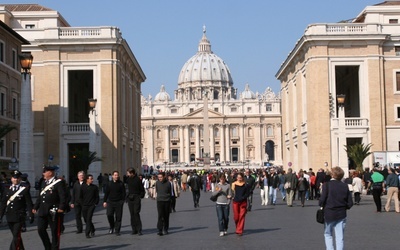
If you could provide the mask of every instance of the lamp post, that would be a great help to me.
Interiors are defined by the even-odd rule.
[[[167,161],[164,161],[164,171],[166,174],[166,167]]]
[[[35,178],[35,174],[33,162],[33,114],[32,110],[31,87],[31,75],[30,71],[32,64],[33,60],[33,56],[29,53],[22,53],[19,57],[22,71],[21,98],[20,125],[19,142],[20,140],[19,149],[19,170],[23,173],[28,174],[28,179],[30,183],[34,183]]]
[[[344,171],[345,175],[344,177],[348,177],[348,165],[347,154],[345,150],[345,147],[347,143],[346,140],[345,118],[345,106],[344,108],[345,100],[345,95],[343,94],[339,94],[341,95],[337,95],[337,101],[339,109],[338,116],[339,114],[339,128],[338,133],[339,131],[338,146],[338,157],[339,157],[338,161],[339,165]]]
[[[89,115],[89,126],[90,130],[89,139],[89,151],[92,152],[97,152],[97,133],[98,135],[97,128],[97,124],[96,119],[97,115],[96,111],[97,99],[92,98],[88,98],[88,102],[90,110]],[[97,181],[97,177],[100,173],[100,167],[99,162],[95,161],[97,162],[92,162],[89,166],[88,173],[92,174],[94,177],[95,181]]]

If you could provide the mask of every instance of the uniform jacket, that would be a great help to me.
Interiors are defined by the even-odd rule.
[[[1,201],[0,208],[0,217],[3,217],[4,214],[6,214],[6,218],[8,222],[18,222],[25,219],[27,210],[30,216],[32,216],[32,205],[33,207],[31,196],[29,190],[29,188],[25,188],[14,200],[7,205],[7,201],[23,186],[19,185],[18,189],[16,191],[12,191],[11,187],[4,190],[4,194]]]
[[[67,206],[65,182],[63,179],[54,185],[48,190],[42,194],[41,193],[44,188],[57,180],[55,177],[50,184],[46,185],[46,181],[43,181],[41,186],[39,195],[33,208],[37,211],[38,216],[44,217],[48,215],[50,210],[54,208],[58,209],[65,210]]]

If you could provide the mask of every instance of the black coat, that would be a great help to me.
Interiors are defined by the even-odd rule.
[[[6,214],[6,218],[8,222],[19,222],[25,220],[26,213],[28,210],[29,216],[32,216],[32,205],[33,207],[31,196],[29,190],[29,188],[25,188],[21,193],[16,196],[14,200],[7,205],[7,201],[18,191],[13,191],[9,188],[4,190],[4,194],[1,201],[0,208],[0,217],[3,217],[4,214]],[[19,188],[22,188],[21,184]]]
[[[346,211],[353,206],[353,202],[351,193],[348,188],[348,185],[340,181],[331,179],[333,180],[325,183],[322,188],[322,192],[321,196],[319,200],[319,206],[324,207],[324,213],[325,221],[328,222],[338,221],[343,219],[347,217]]]
[[[78,179],[74,184],[72,189],[71,204],[78,205],[82,205],[81,191],[81,185]]]
[[[65,181],[61,180],[53,186],[48,190],[42,193],[46,186],[47,186],[44,180],[40,189],[40,193],[38,197],[34,206],[34,209],[37,210],[37,214],[42,217],[48,215],[50,210],[54,208],[60,209],[65,211],[67,206],[67,198],[66,194]],[[56,177],[53,182],[57,180]]]

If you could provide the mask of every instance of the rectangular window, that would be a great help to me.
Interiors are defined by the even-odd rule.
[[[395,50],[396,56],[400,56],[400,46],[395,46]]]
[[[161,110],[159,109],[158,110],[157,108],[156,113],[158,116],[161,112]]]
[[[214,108],[214,111],[219,112],[218,110],[220,110],[218,108]]]
[[[6,155],[6,143],[5,139],[1,139],[0,142],[0,157],[5,157]]]
[[[272,104],[266,104],[266,110],[267,112],[271,112],[272,110]]]
[[[389,19],[389,23],[392,24],[397,24],[398,23],[398,19]]]
[[[34,29],[35,27],[35,25],[33,24],[26,24],[25,27],[25,29]]]
[[[177,109],[171,109],[171,114],[177,114]]]
[[[12,67],[13,69],[17,69],[17,54],[16,50],[13,49],[12,52]]]
[[[12,119],[17,119],[17,109],[18,111],[17,106],[17,100],[18,99],[14,98],[12,100]]]
[[[397,106],[396,109],[397,112],[396,113],[397,117],[396,115],[396,120],[400,120],[400,106]]]
[[[394,91],[399,92],[400,92],[400,72],[396,72],[396,90]]]
[[[247,112],[251,112],[252,110],[252,108],[251,107],[247,107]]]
[[[234,112],[232,113],[237,112],[237,108],[235,107],[231,107],[231,112]]]
[[[0,61],[3,62],[4,62],[4,57],[5,51],[4,51],[5,49],[4,42],[0,41]]]
[[[190,113],[194,111],[193,107],[192,109],[191,107],[189,111],[190,111]]]
[[[0,115],[3,116],[5,115],[6,111],[6,102],[5,93],[0,93]]]
[[[217,141],[216,140],[215,145],[219,145],[219,141]]]

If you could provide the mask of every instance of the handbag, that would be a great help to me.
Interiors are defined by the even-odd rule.
[[[214,202],[216,202],[218,198],[219,194],[215,195],[211,195],[210,200]]]
[[[316,221],[319,223],[324,224],[325,220],[324,222],[324,210],[320,208],[320,209],[317,210],[316,217]]]

